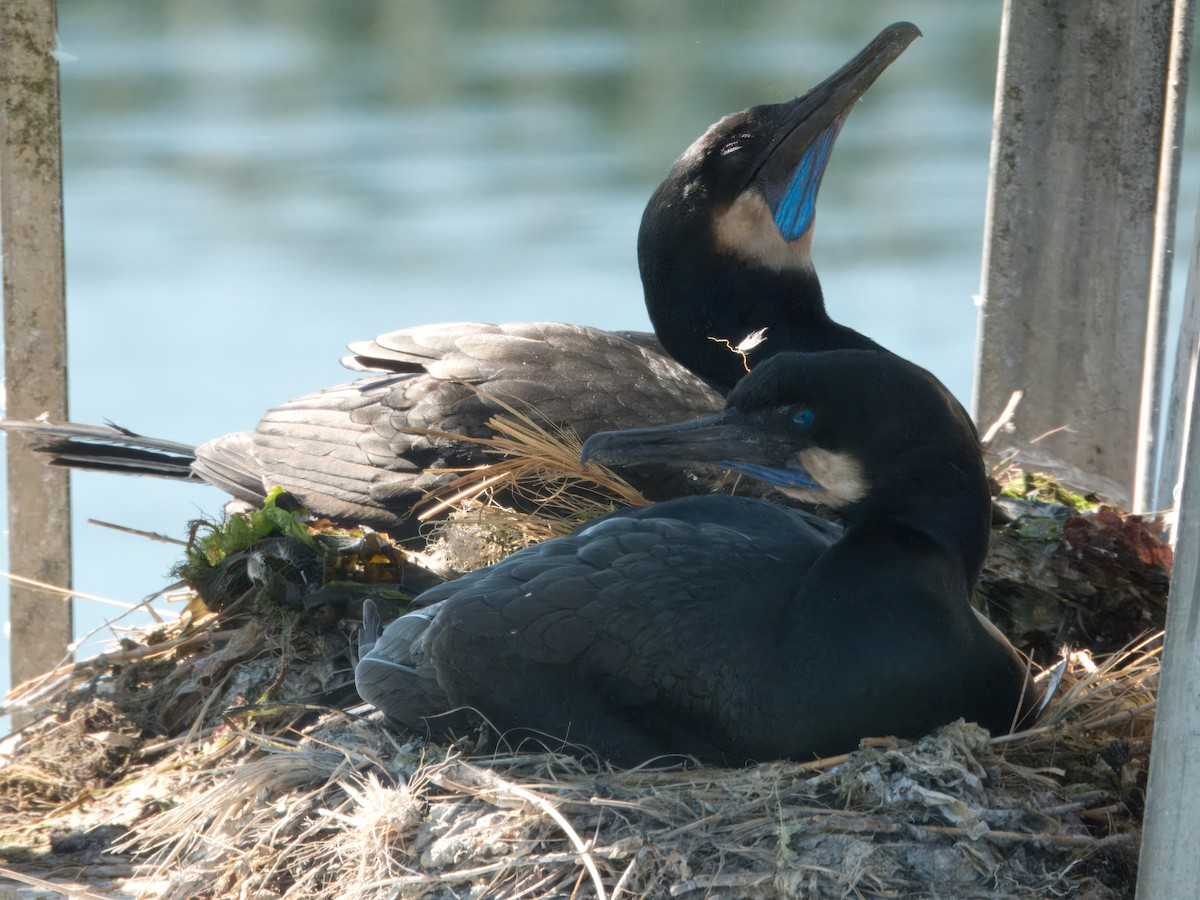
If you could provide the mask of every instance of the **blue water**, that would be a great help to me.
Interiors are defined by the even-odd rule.
[[[1000,4],[925,0],[844,5],[785,2],[654,4],[403,2],[346,3],[185,0],[113,3],[60,0],[62,90],[72,419],[83,422],[110,420],[140,432],[192,442],[253,427],[262,411],[279,402],[350,377],[336,364],[346,342],[414,323],[451,320],[566,320],[604,327],[647,328],[635,263],[635,237],[643,204],[676,155],[714,119],[745,106],[793,97],[829,74],[891,20],[912,19],[925,33],[867,95],[843,129],[820,194],[814,254],[834,316],[934,371],[962,400],[969,402]],[[163,586],[178,549],[85,524],[89,517],[183,538],[189,518],[217,514],[225,497],[214,489],[86,473],[74,476],[75,582],[79,590],[132,603]],[[99,626],[112,610],[82,601],[76,611],[80,634]],[[0,671],[7,680],[7,642],[0,642]],[[1183,199],[1196,195],[1189,169]]]

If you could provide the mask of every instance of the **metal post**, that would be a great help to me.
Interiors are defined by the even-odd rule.
[[[1167,615],[1165,640],[1149,774],[1146,815],[1143,828],[1137,891],[1137,900],[1171,900],[1195,896],[1200,880],[1200,854],[1197,850],[1197,837],[1200,833],[1200,441],[1192,440],[1188,446]],[[1188,415],[1192,434],[1200,434],[1200,403],[1192,402]],[[1194,382],[1195,357],[1191,374]]]
[[[1197,360],[1200,353],[1200,210],[1198,210],[1194,244],[1190,260],[1173,379],[1163,443],[1164,447],[1158,482],[1157,499],[1158,505],[1165,508],[1178,508],[1178,495],[1182,471],[1181,465],[1189,453],[1189,417],[1194,401]]]
[[[1164,91],[1164,116],[1151,278],[1149,292],[1146,345],[1140,408],[1138,443],[1132,506],[1133,512],[1152,512],[1172,506],[1173,478],[1165,495],[1160,495],[1159,484],[1160,418],[1163,399],[1166,335],[1177,212],[1177,203],[1187,92],[1187,75],[1195,8],[1193,0],[1175,0],[1168,71]],[[1180,448],[1167,443],[1161,448],[1165,454],[1180,454]]]
[[[5,0],[0,6],[0,86],[4,112],[0,119],[0,236],[3,242],[3,282],[7,413],[15,418],[32,419],[46,413],[58,420],[66,420],[66,349],[60,117],[58,65],[53,53],[56,41],[56,10],[54,0]],[[25,438],[8,436],[9,568],[22,576],[66,587],[70,585],[71,567],[69,484],[66,473],[42,466],[24,446]],[[71,606],[55,597],[14,586],[10,588],[11,668],[14,685],[44,672],[62,659],[72,638]]]

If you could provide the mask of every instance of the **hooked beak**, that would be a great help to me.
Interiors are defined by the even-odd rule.
[[[915,25],[903,21],[887,27],[866,47],[827,79],[801,97],[789,102],[760,108],[768,128],[773,117],[775,136],[753,171],[750,182],[759,184],[780,233],[787,241],[797,240],[809,230],[814,219],[817,194],[835,140],[854,104],[884,71],[921,33]]]
[[[726,467],[781,488],[819,489],[823,487],[797,461],[795,439],[787,440],[785,435],[756,421],[754,417],[733,408],[714,415],[685,423],[601,433],[591,436],[584,445],[580,461],[616,466],[669,462],[680,463],[710,463]]]

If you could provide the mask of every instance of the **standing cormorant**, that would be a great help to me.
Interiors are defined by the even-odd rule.
[[[767,501],[723,495],[687,497],[613,514],[424,593],[414,602],[421,607],[381,629],[373,604],[367,604],[356,681],[360,695],[395,722],[439,736],[467,731],[483,719],[509,744],[533,736],[549,746],[585,749],[617,764],[636,765],[654,757],[684,755],[715,764],[822,756],[853,750],[864,736],[915,737],[962,716],[1000,734],[1032,716],[1037,693],[1021,660],[1002,635],[968,603],[989,545],[990,498],[977,433],[961,408],[933,375],[887,352],[840,350],[777,355],[757,367],[731,391],[723,413],[678,425],[594,435],[584,447],[584,459],[615,465],[677,459],[718,463],[799,496],[819,495],[843,517],[845,529]]]
[[[754,362],[781,351],[875,346],[872,341],[828,318],[810,255],[814,204],[834,140],[853,104],[920,33],[913,24],[891,25],[836,73],[798,100],[752,108],[718,121],[683,153],[649,203],[640,228],[639,263],[656,337],[552,323],[494,325],[460,323],[411,327],[351,346],[350,368],[381,373],[295,399],[267,412],[254,431],[230,434],[196,447],[109,428],[5,421],[4,429],[35,432],[57,465],[209,482],[241,500],[259,505],[272,487],[283,487],[314,515],[389,531],[398,538],[416,530],[411,508],[428,492],[455,477],[428,470],[477,466],[489,458],[479,445],[418,430],[491,437],[488,420],[499,411],[489,395],[533,412],[544,422],[573,429],[579,436],[709,414],[747,369],[743,357],[729,350],[765,327],[765,339],[745,357]],[[678,492],[679,480],[657,477],[636,482],[655,500]]]

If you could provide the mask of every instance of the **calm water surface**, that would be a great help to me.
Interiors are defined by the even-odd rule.
[[[195,443],[254,425],[261,413],[278,402],[351,377],[336,364],[346,342],[410,324],[454,320],[564,320],[612,328],[648,328],[636,270],[635,237],[644,203],[677,154],[717,117],[745,106],[795,97],[829,74],[889,22],[910,18],[925,33],[866,96],[842,133],[821,193],[814,254],[834,316],[934,371],[963,401],[969,401],[1000,3],[925,0],[823,4],[801,2],[681,3],[491,2],[257,2],[60,0],[63,96],[72,419],[83,422],[112,421],[144,433]],[[90,517],[183,538],[189,518],[217,514],[225,497],[214,489],[103,475],[74,476],[76,588],[130,602],[162,587],[179,550],[85,524]],[[99,626],[110,610],[82,602],[76,612],[81,634]],[[0,672],[8,679],[7,642],[0,642]]]

